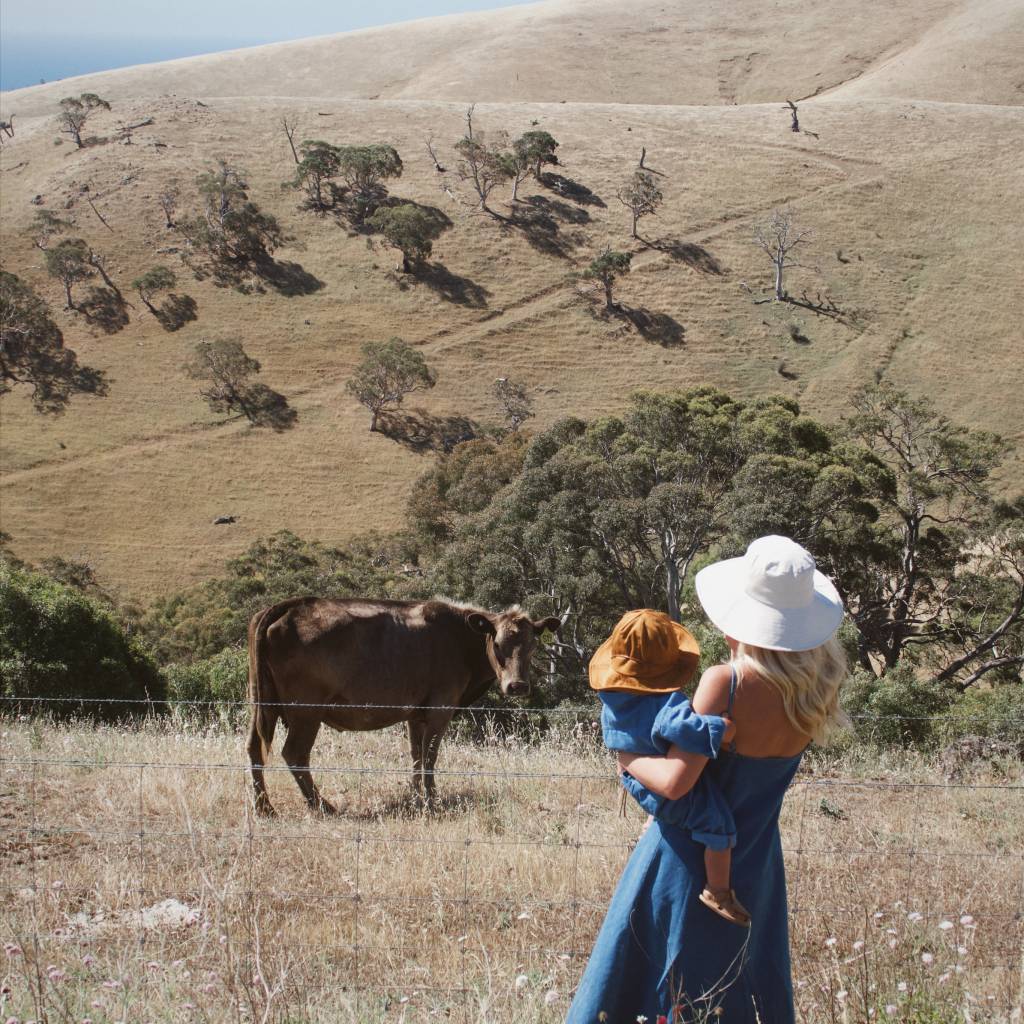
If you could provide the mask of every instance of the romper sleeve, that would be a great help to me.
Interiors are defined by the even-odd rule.
[[[689,700],[679,695],[673,695],[656,716],[652,728],[652,740],[663,755],[672,744],[685,751],[716,759],[727,725],[719,715],[702,715],[693,710]]]

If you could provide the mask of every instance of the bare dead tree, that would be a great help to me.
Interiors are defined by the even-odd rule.
[[[14,114],[12,114],[9,121],[4,121],[0,120],[0,145],[2,145],[4,137],[13,138],[15,133],[14,130]]]
[[[97,208],[91,195],[86,195],[86,200],[89,205],[96,216],[107,229],[113,233],[114,230]]]
[[[165,227],[172,230],[175,226],[174,215],[176,211],[180,190],[176,183],[172,182],[169,186],[161,191],[158,196],[158,202],[165,216]]]
[[[796,104],[791,100],[787,100],[786,105],[783,109],[789,109],[791,116],[791,131],[797,133],[801,132],[798,116],[798,109]]]
[[[150,117],[140,122],[133,124],[127,124],[119,123],[116,131],[121,141],[125,144],[132,145],[132,134],[136,129],[154,124],[154,119]]]
[[[433,136],[429,135],[425,141],[425,144],[434,166],[437,173],[446,173],[446,168],[440,164],[433,145]]]
[[[298,119],[296,115],[287,115],[282,115],[281,121],[281,125],[287,139],[296,164],[300,164],[300,159],[295,145],[294,140],[298,127]]]
[[[775,268],[774,298],[778,301],[783,301],[788,297],[784,287],[784,274],[787,269],[802,266],[794,257],[793,251],[811,239],[811,230],[798,228],[794,224],[789,210],[775,210],[767,222],[757,225],[754,232],[754,241],[766,254],[772,262]]]
[[[640,169],[645,169],[646,147],[644,146],[642,150],[638,165]]]

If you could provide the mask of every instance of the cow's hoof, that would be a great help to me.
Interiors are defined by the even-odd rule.
[[[268,800],[255,801],[254,809],[257,816],[262,818],[271,819],[277,817],[277,813]]]
[[[338,816],[339,812],[332,804],[322,799],[317,810],[318,815],[322,817],[333,817]]]

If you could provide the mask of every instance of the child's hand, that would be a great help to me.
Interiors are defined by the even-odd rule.
[[[732,719],[726,715],[721,715],[726,727],[722,737],[722,743],[730,743],[735,739],[736,731],[736,726]]]

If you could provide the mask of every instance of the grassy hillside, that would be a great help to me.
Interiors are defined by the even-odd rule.
[[[61,418],[41,418],[18,391],[2,400],[2,525],[23,557],[82,556],[124,592],[145,598],[201,579],[256,537],[284,527],[328,541],[398,524],[411,481],[430,463],[430,437],[460,429],[453,419],[496,420],[492,381],[507,374],[531,385],[541,426],[568,412],[591,415],[620,408],[631,389],[713,383],[739,394],[789,393],[818,417],[836,419],[853,387],[881,376],[930,395],[955,420],[1002,431],[1019,446],[1024,429],[1019,242],[1024,216],[1019,199],[1024,123],[1008,57],[1021,24],[1021,4],[980,0],[968,4],[928,3],[893,12],[880,3],[810,10],[786,3],[764,15],[752,2],[720,7],[631,5],[627,27],[621,5],[559,2],[114,72],[3,95],[4,116],[16,110],[16,135],[0,153],[3,261],[48,296],[69,346],[112,378],[109,397],[76,399]],[[437,208],[451,221],[420,280],[396,273],[396,254],[337,219],[301,211],[297,193],[279,188],[295,167],[278,122],[286,114],[299,117],[299,138],[394,143],[406,165],[391,194]],[[252,296],[191,280],[155,198],[172,179],[184,185],[186,209],[194,176],[217,155],[245,167],[253,198],[279,219],[295,241],[274,255],[292,284]],[[562,185],[525,183],[516,224],[477,212],[454,172],[467,99],[482,99],[474,123],[518,134],[536,124],[559,139]],[[28,233],[38,197],[109,259],[111,275],[135,304],[127,328],[109,335],[62,311],[61,286],[46,276]],[[296,428],[279,435],[212,415],[181,368],[196,341],[236,338],[264,365],[262,380],[286,395],[300,416]],[[419,345],[439,376],[404,444],[368,431],[369,416],[344,391],[361,343],[393,335]],[[771,265],[750,240],[755,223],[784,205],[814,240],[787,286],[822,308],[767,302]],[[97,135],[152,117],[128,145],[57,146],[56,99],[93,88],[114,104],[89,123]],[[198,320],[167,334],[126,286],[156,261],[171,265],[198,306]],[[642,222],[643,243],[629,241],[629,216],[614,194],[635,167],[643,145],[667,200],[658,215]],[[607,243],[634,251],[633,269],[616,292],[624,311],[609,317],[579,270]],[[800,107],[805,133],[792,134],[781,99],[823,91]],[[423,143],[432,134],[447,173],[436,173]],[[1020,456],[1007,467],[1004,486],[1020,486]],[[239,517],[231,528],[211,525],[221,512]],[[508,188],[493,207],[508,219]]]

